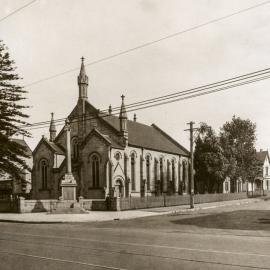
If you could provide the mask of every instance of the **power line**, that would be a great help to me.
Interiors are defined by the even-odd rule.
[[[225,86],[207,91],[206,92],[204,88],[204,92],[188,94],[186,94],[186,96],[179,98],[175,98],[172,100],[161,102],[154,104],[142,106],[134,109],[127,110],[127,112],[135,111],[150,108],[167,104],[180,101],[197,97],[214,93],[226,90],[244,85],[253,83],[259,81],[265,80],[270,78],[270,74],[268,74],[268,75],[256,78],[246,81],[238,82],[234,84],[225,85]],[[99,118],[105,118],[111,116],[107,114],[105,115],[91,116],[90,118],[86,118],[85,120],[89,120]],[[43,128],[48,127],[49,126],[44,126],[40,127],[35,127],[27,129],[27,130],[31,130]],[[58,126],[64,124],[62,123],[58,124],[55,124]],[[79,120],[74,121],[73,119],[73,122],[78,122]],[[111,115],[115,115],[119,113],[115,113]]]
[[[4,20],[18,12],[34,3],[35,2],[38,0],[34,0],[22,6],[10,13],[4,17],[3,16],[0,20],[0,22],[4,21]]]
[[[149,104],[158,102],[182,96],[189,94],[193,94],[199,92],[219,86],[220,86],[252,78],[264,75],[269,73],[270,72],[270,68],[266,68],[261,70],[237,76],[227,79],[197,87],[182,91],[178,91],[171,94],[169,94],[137,102],[135,102],[125,105],[126,109],[130,109],[129,108],[141,106],[145,104]],[[26,125],[19,126],[22,128],[23,127],[30,127],[48,124],[51,122],[49,121],[41,121],[43,122],[38,122]],[[58,118],[60,119],[55,119],[55,122],[62,122],[66,120],[66,118]],[[119,111],[120,107],[119,105],[118,107],[112,108],[112,111]],[[102,109],[104,110],[99,110],[100,113],[107,113],[107,109]]]
[[[251,6],[247,8],[243,9],[237,11],[223,16],[195,26],[186,29],[160,38],[149,42],[144,43],[135,47],[110,55],[91,62],[85,64],[85,66],[89,66],[97,64],[129,53],[138,50],[155,44],[165,40],[170,39],[175,37],[200,28],[229,18],[239,14],[244,13],[256,8],[266,5],[270,3],[270,1],[267,1]],[[79,70],[79,66],[65,71],[60,73],[55,74],[41,79],[25,85],[24,87],[28,87],[42,82],[47,81],[66,74]]]

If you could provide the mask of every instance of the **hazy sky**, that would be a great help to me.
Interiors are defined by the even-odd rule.
[[[263,2],[258,0],[140,0],[39,0],[28,7],[0,22],[0,37],[9,48],[10,54],[17,63],[19,75],[23,78],[22,85],[80,66],[80,59],[82,55],[90,62],[208,21]],[[270,67],[270,4],[161,42],[156,44],[86,68],[89,79],[88,96],[90,101],[95,107],[103,109],[110,105],[119,107],[121,93],[125,94],[127,104],[133,102],[179,91],[265,68]],[[186,123],[192,120],[198,123],[203,121],[217,129],[225,122],[230,120],[234,114],[243,118],[248,118],[257,123],[257,147],[266,149],[270,144],[270,80],[232,89],[227,91],[144,110],[137,112],[138,121],[147,124],[155,123],[188,148],[189,143]],[[76,104],[78,95],[77,79],[78,71],[26,88],[29,92],[27,103],[31,106],[29,123],[50,120],[50,112],[55,112],[56,119],[66,117]],[[0,19],[31,0],[0,0]],[[27,140],[33,150],[43,134],[48,134],[48,128],[32,131],[33,138]],[[129,113],[129,118],[133,119],[133,113]]]

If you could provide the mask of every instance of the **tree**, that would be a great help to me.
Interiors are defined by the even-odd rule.
[[[22,110],[29,108],[21,103],[25,99],[24,95],[26,91],[16,83],[21,78],[15,73],[16,68],[14,65],[14,61],[10,59],[10,56],[7,48],[0,39],[0,176],[7,173],[12,176],[20,179],[21,175],[22,169],[30,170],[23,159],[26,155],[25,148],[11,139],[11,135],[16,135],[31,136],[28,132],[22,129],[20,126],[27,123],[23,120],[28,117]]]
[[[201,123],[199,130],[199,134],[195,141],[196,145],[194,153],[194,167],[196,172],[195,177],[196,189],[201,192],[207,191],[208,193],[219,192],[224,179],[225,179],[228,168],[228,162],[224,155],[223,150],[220,144],[219,139],[216,135],[212,128],[208,126],[204,123]]]
[[[231,164],[233,164],[233,168],[230,172],[230,177],[235,182],[237,178],[241,177],[243,181],[251,180],[256,169],[258,165],[257,163],[256,156],[255,142],[256,140],[256,124],[252,123],[249,119],[245,120],[238,117],[233,116],[232,120],[224,124],[221,130],[220,137],[220,141],[226,157]]]

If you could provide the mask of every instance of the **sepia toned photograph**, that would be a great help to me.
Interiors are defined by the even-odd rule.
[[[85,270],[90,269],[135,270],[175,270],[231,270],[270,269],[270,158],[268,148],[270,144],[270,25],[270,1],[256,0],[76,0],[0,0],[0,270]]]

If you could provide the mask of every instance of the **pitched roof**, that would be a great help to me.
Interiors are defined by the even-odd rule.
[[[35,149],[34,150],[33,152],[34,154],[42,143],[45,143],[49,149],[50,149],[55,153],[59,155],[65,155],[64,149],[56,144],[56,143],[49,141],[44,137],[42,137],[42,138],[39,142]]]
[[[47,140],[45,138],[45,140],[50,146],[54,152],[60,155],[65,155],[65,154],[64,150],[55,143]]]
[[[149,126],[136,122],[128,120],[127,122],[128,132],[128,141],[129,145],[142,147],[153,150],[182,155],[188,156],[189,154],[188,150],[187,150],[163,131],[155,125]],[[102,118],[117,130],[120,131],[120,122],[118,117],[113,115],[107,115]]]
[[[32,156],[32,151],[28,145],[25,141],[26,140],[21,139],[17,139],[11,138],[11,140],[24,147],[25,149],[25,154],[30,157]]]
[[[99,130],[98,131],[95,127],[88,135],[85,139],[84,143],[86,143],[87,142],[89,138],[93,136],[93,134],[96,134],[105,140],[107,144],[111,145],[112,147],[117,148],[123,149],[123,147],[111,137],[108,135],[102,134]]]
[[[261,163],[265,163],[264,162],[267,156],[269,160],[269,154],[267,150],[266,151],[262,151],[256,152],[256,156],[257,160],[261,162]]]

